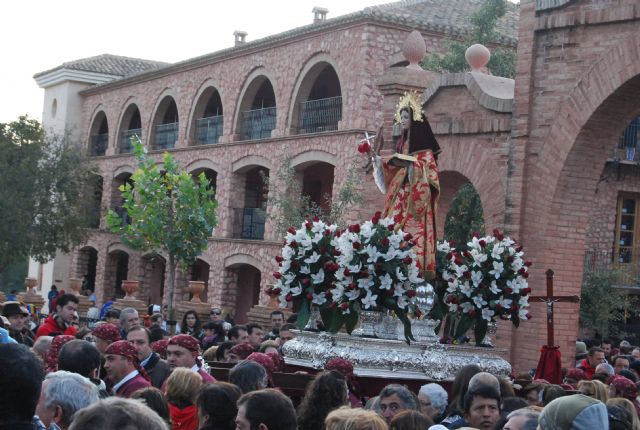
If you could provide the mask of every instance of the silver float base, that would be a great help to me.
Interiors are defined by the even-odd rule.
[[[459,369],[468,364],[478,364],[483,370],[498,376],[508,376],[511,372],[511,365],[499,355],[507,353],[502,349],[476,347],[468,345],[445,345],[437,343],[422,343],[418,342],[407,345],[404,341],[369,338],[363,338],[340,333],[335,334],[320,332],[296,332],[296,338],[287,342],[283,348],[286,364],[321,370],[328,359],[336,357],[347,359],[353,364],[355,375],[361,376],[397,379],[410,379],[430,381],[452,381]]]

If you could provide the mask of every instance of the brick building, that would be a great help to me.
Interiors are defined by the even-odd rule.
[[[330,20],[320,14],[313,24],[253,42],[244,42],[245,34],[237,33],[236,47],[171,65],[138,61],[136,73],[109,70],[127,59],[110,56],[81,60],[35,76],[45,90],[45,121],[57,102],[59,120],[61,92],[71,93],[75,112],[61,123],[73,126],[87,144],[101,173],[97,194],[102,208],[119,207],[118,186],[126,181],[134,168],[125,137],[137,132],[158,160],[162,150],[169,150],[191,172],[204,172],[215,182],[220,218],[209,247],[189,273],[180,275],[176,300],[187,299],[186,280],[206,280],[208,301],[232,311],[241,322],[250,308],[266,301],[259,289],[269,283],[281,240],[275,235],[259,172],[275,171],[284,153],[290,155],[307,190],[337,190],[353,160],[356,141],[383,121],[388,125],[398,95],[410,87],[424,92],[423,105],[441,145],[441,224],[456,191],[467,181],[473,184],[482,199],[486,226],[504,228],[524,244],[528,258],[534,262],[529,283],[536,294],[543,294],[547,267],[555,270],[556,295],[579,295],[583,272],[594,267],[593,252],[608,252],[600,265],[634,264],[640,228],[636,218],[640,188],[637,164],[617,157],[621,134],[624,157],[635,142],[628,127],[640,113],[640,12],[636,0],[522,0],[519,7],[512,6],[500,25],[501,43],[512,45],[519,40],[516,81],[476,73],[437,75],[406,69],[400,49],[410,30],[419,29],[430,52],[441,50],[443,38],[465,31],[465,18],[480,4],[479,0],[411,0],[372,8]],[[104,230],[104,209],[87,245],[71,254],[68,274],[94,276],[99,301],[118,292],[118,281],[128,278],[142,281],[141,298],[156,302],[163,296],[164,259],[130,251]],[[510,349],[509,360],[520,370],[535,366],[540,346],[545,343],[544,305],[533,304],[534,319],[516,331],[501,324],[497,343]],[[578,305],[560,302],[556,307],[556,338],[567,364],[573,359],[573,346],[578,330]],[[383,202],[370,180],[362,182],[366,203],[350,214],[352,220],[366,219]],[[106,69],[86,64],[109,63]]]
[[[316,7],[312,24],[248,43],[244,32],[235,32],[235,47],[174,64],[169,64],[105,55],[74,61],[35,75],[36,82],[45,89],[44,124],[60,131],[69,130],[85,144],[100,173],[95,185],[97,214],[88,243],[68,256],[60,256],[49,279],[65,281],[66,277],[88,277],[95,287],[98,303],[122,294],[119,283],[126,278],[141,281],[140,299],[159,304],[165,294],[166,262],[162,255],[137,253],[120,244],[118,237],[105,231],[105,215],[108,208],[119,210],[122,202],[118,187],[129,179],[135,167],[128,138],[136,133],[159,161],[163,151],[171,151],[181,165],[196,175],[203,171],[215,186],[219,220],[208,249],[186,274],[179,273],[175,300],[188,300],[187,280],[205,280],[207,301],[228,310],[242,323],[252,307],[269,299],[260,293],[271,278],[281,239],[275,235],[267,189],[263,188],[260,174],[275,171],[285,154],[292,157],[305,191],[315,198],[338,189],[356,158],[355,145],[365,131],[375,130],[383,117],[383,97],[376,83],[388,69],[407,65],[400,49],[411,30],[418,29],[424,37],[428,52],[441,51],[444,38],[457,37],[469,28],[468,17],[481,5],[481,0],[410,0],[366,9],[328,20],[324,9]],[[349,215],[352,220],[369,218],[384,201],[371,181],[365,181],[366,204]],[[499,25],[501,44],[516,46],[518,8],[513,4]],[[51,282],[40,280],[44,294]]]

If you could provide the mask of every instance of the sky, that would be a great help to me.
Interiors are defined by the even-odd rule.
[[[388,2],[384,0],[224,0],[112,0],[108,1],[76,0],[4,0],[2,4],[2,24],[0,28],[2,55],[0,70],[0,123],[13,121],[24,113],[41,120],[44,90],[40,89],[33,78],[33,74],[53,68],[65,62],[107,53],[167,62],[176,62],[233,46],[235,29],[248,32],[246,41],[250,41],[312,23],[314,6],[327,7],[329,18],[357,11],[369,6]]]

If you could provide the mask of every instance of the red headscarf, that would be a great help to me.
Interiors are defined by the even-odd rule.
[[[103,323],[98,325],[93,329],[92,334],[96,337],[109,342],[113,342],[120,341],[121,337],[119,328],[115,325],[110,323]]]
[[[352,380],[354,377],[354,369],[352,363],[345,359],[339,358],[336,357],[328,360],[324,366],[325,370],[332,370],[337,371],[343,375],[347,380]]]
[[[272,386],[272,375],[275,369],[275,366],[273,360],[267,354],[258,352],[253,352],[245,359],[248,361],[253,361],[261,365],[265,368],[269,380]]]
[[[284,359],[279,353],[275,352],[269,352],[265,354],[267,355],[272,359],[274,366],[274,371],[277,372],[284,372],[285,370],[285,363]]]
[[[631,401],[635,404],[635,400],[638,394],[637,386],[632,381],[625,377],[621,376],[615,376],[611,382],[611,385],[615,387],[616,391],[623,397]]]
[[[134,366],[138,371],[145,379],[149,380],[149,378],[145,371],[140,364],[138,357],[136,348],[129,342],[124,340],[120,340],[114,342],[109,345],[105,351],[105,355],[119,355],[131,360]]]
[[[168,345],[174,345],[179,346],[186,349],[191,352],[196,359],[198,366],[201,367],[202,363],[198,357],[200,350],[199,342],[196,338],[190,335],[186,334],[179,334],[169,339]]]
[[[150,344],[151,349],[161,357],[161,358],[166,360],[167,354],[166,354],[169,341],[165,339],[161,339]]]
[[[254,352],[256,351],[254,349],[250,344],[246,343],[241,343],[232,347],[228,352],[236,355],[241,359],[245,359]]]
[[[57,371],[58,363],[58,359],[60,351],[63,345],[73,340],[75,340],[75,336],[64,335],[54,336],[47,354],[47,372],[53,372]]]

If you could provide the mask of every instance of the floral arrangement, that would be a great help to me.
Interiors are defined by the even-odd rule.
[[[511,320],[514,326],[518,327],[520,322],[529,319],[529,296],[531,292],[527,280],[529,274],[528,269],[531,263],[523,260],[524,253],[521,246],[498,230],[494,230],[492,236],[480,237],[476,233],[467,245],[468,249],[464,251],[458,251],[453,243],[445,241],[438,243],[438,251],[445,254],[445,265],[442,271],[443,287],[440,296],[449,313],[459,318],[455,338],[462,336],[473,326],[477,343],[481,343],[486,334],[488,324],[496,319]]]
[[[275,258],[280,267],[274,274],[277,282],[266,292],[279,297],[281,307],[285,307],[292,301],[298,306],[298,325],[302,328],[307,324],[311,305],[318,306],[325,326],[329,331],[336,332],[344,325],[349,334],[355,328],[361,309],[385,308],[393,311],[404,324],[406,341],[413,340],[408,314],[420,312],[415,305],[416,287],[424,283],[416,263],[411,235],[395,229],[394,219],[382,218],[378,211],[372,219],[361,224],[353,224],[342,232],[334,225],[327,225],[316,219],[312,222],[306,221],[300,229],[289,228],[281,256]]]

